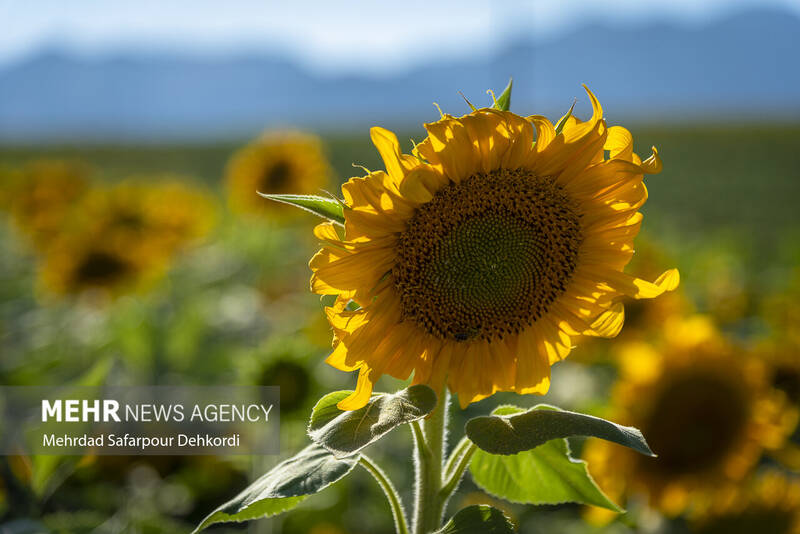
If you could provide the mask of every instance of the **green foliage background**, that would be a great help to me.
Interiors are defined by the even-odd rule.
[[[284,387],[282,445],[286,457],[306,446],[305,427],[309,411],[319,397],[332,390],[351,388],[355,379],[322,363],[330,344],[318,298],[308,292],[308,261],[317,246],[310,230],[318,220],[306,213],[287,221],[264,221],[236,216],[226,211],[221,182],[227,158],[241,143],[202,145],[0,147],[0,166],[12,167],[41,157],[89,162],[100,179],[112,182],[134,175],[181,174],[218,193],[221,218],[210,238],[178,260],[166,278],[148,294],[120,299],[101,311],[74,300],[36,296],[36,262],[26,243],[8,224],[0,224],[0,382],[11,385],[90,382],[100,376],[121,384],[277,384]],[[658,243],[682,271],[682,285],[701,312],[715,313],[719,296],[708,289],[723,272],[745,297],[744,311],[737,318],[718,317],[732,336],[769,335],[760,310],[764,296],[786,292],[800,275],[800,218],[796,206],[800,191],[800,125],[698,125],[663,128],[629,125],[642,155],[654,144],[665,161],[665,172],[646,181],[651,196],[645,208],[647,239]],[[280,458],[144,457],[100,457],[86,458],[0,458],[0,520],[3,532],[127,532],[160,533],[189,532],[207,513],[278,462]],[[392,532],[391,516],[379,491],[365,472],[360,471],[305,502],[289,515],[247,525],[214,526],[209,532],[253,532],[299,534],[376,534]],[[505,395],[469,407],[453,424],[487,412],[501,401],[528,407],[556,397],[562,407],[589,410],[603,404],[610,374],[599,368],[592,389],[576,392],[561,391],[557,374],[552,393],[545,398]],[[581,520],[579,507],[569,505],[537,508],[502,504],[525,533],[556,532],[568,534],[598,531]],[[374,170],[382,166],[365,133],[324,135],[329,157],[340,181],[361,173],[352,162]],[[399,488],[411,487],[410,436],[398,430],[392,440],[384,440],[369,453],[384,465]],[[486,497],[467,479],[451,503],[451,511]],[[602,532],[636,532],[636,526],[622,521],[603,528]],[[574,364],[565,363],[563,373],[577,372]],[[386,381],[382,389],[391,390],[398,384]],[[419,131],[398,138],[421,138]],[[682,532],[678,522],[669,531]]]

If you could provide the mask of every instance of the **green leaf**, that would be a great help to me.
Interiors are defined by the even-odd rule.
[[[398,426],[423,418],[433,410],[437,401],[435,392],[427,385],[416,385],[392,394],[381,393],[373,395],[366,405],[361,409],[350,411],[340,411],[336,404],[353,393],[349,391],[342,391],[331,393],[320,399],[312,411],[307,433],[312,440],[329,450],[338,457],[342,457],[354,454],[379,439]]]
[[[555,127],[555,131],[556,135],[560,134],[562,131],[568,118],[572,115],[576,101],[574,101],[568,111],[558,122]]]
[[[458,512],[446,523],[442,529],[436,531],[434,534],[514,534],[514,530],[513,526],[506,516],[499,510],[487,505],[473,505],[462,509]]]
[[[511,455],[501,455],[491,454],[480,449],[476,450],[470,465],[470,471],[476,484],[488,493],[511,502],[529,504],[558,504],[568,502],[573,502],[593,505],[619,512],[623,511],[606,496],[590,476],[584,461],[573,459],[570,455],[569,446],[565,439],[554,439],[533,449]],[[504,407],[498,411],[506,415],[513,412],[522,413],[523,409],[515,407]]]
[[[194,532],[198,532],[213,524],[232,521],[239,522],[276,515],[294,507],[308,496],[317,493],[347,475],[359,461],[358,456],[338,460],[329,452],[316,444],[312,444],[293,457],[281,463],[260,478],[231,500],[221,506],[204,519]]]
[[[623,511],[606,496],[590,476],[584,461],[571,458],[566,440],[560,439],[552,441],[533,450],[509,456],[493,455],[480,450],[476,450],[470,465],[470,471],[476,484],[488,493],[511,502],[529,504],[558,504],[568,502],[573,502],[593,505],[619,512]]]
[[[553,439],[574,436],[591,436],[601,438],[633,449],[648,456],[654,456],[641,432],[637,428],[622,426],[594,416],[561,410],[555,407],[544,405],[539,405],[528,411],[521,413],[521,409],[514,407],[501,407],[495,410],[492,415],[474,418],[466,423],[466,434],[478,447],[491,454],[508,455],[532,449]]]
[[[504,111],[508,111],[510,108],[512,87],[513,85],[513,80],[511,77],[508,84],[498,99],[494,103],[494,108]]]
[[[343,211],[344,207],[343,203],[337,199],[311,195],[275,194],[267,194],[258,192],[258,194],[265,198],[297,207],[321,217],[343,225],[345,220]]]

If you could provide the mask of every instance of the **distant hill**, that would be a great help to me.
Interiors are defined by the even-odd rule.
[[[311,72],[285,60],[270,55],[212,59],[133,54],[92,60],[50,50],[0,70],[0,141],[66,140],[79,138],[123,140],[140,139],[206,139],[250,135],[265,127],[290,124],[328,129],[350,129],[374,123],[399,128],[439,117],[431,103],[437,101],[446,112],[461,113],[467,108],[456,91],[462,90],[476,105],[486,104],[485,88],[502,89],[511,74],[516,81],[511,108],[520,113],[561,114],[577,96],[584,114],[587,108],[580,83],[587,83],[600,98],[610,120],[728,121],[800,119],[800,19],[791,13],[777,10],[753,10],[728,16],[701,28],[656,24],[634,28],[613,28],[597,25],[583,27],[543,42],[521,35],[494,57],[448,63],[427,63],[421,57],[415,69],[389,77],[327,76]]]

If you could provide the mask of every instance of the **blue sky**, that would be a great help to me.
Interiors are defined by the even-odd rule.
[[[486,0],[461,0],[457,2],[438,2],[434,0],[405,0],[401,2],[308,0],[304,1],[229,0],[0,0],[0,65],[10,63],[44,48],[64,48],[87,56],[132,50],[220,55],[242,52],[271,52],[287,56],[317,70],[336,72],[370,71],[375,73],[390,72],[437,58],[479,54],[501,45],[508,36],[531,33],[542,39],[584,22],[629,25],[658,20],[684,24],[699,24],[725,13],[756,5],[783,5],[800,14],[800,0],[656,0],[574,0],[490,2]]]

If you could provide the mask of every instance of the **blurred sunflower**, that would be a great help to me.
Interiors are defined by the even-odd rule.
[[[692,518],[691,531],[695,534],[750,534],[758,532],[773,534],[800,534],[800,480],[787,478],[784,474],[772,471],[764,474],[746,483],[719,489],[714,495],[710,504]]]
[[[91,289],[114,295],[144,288],[159,277],[165,270],[173,254],[183,246],[207,232],[213,220],[213,206],[207,197],[175,182],[152,184],[131,181],[122,183],[110,188],[98,188],[88,191],[75,207],[72,216],[47,251],[40,272],[41,282],[46,289],[57,294],[75,294]]]
[[[141,208],[146,214],[146,218],[165,250],[172,252],[206,235],[211,229],[216,219],[216,209],[209,193],[188,187],[184,179],[166,176],[157,183],[144,187],[145,205]]]
[[[304,407],[309,399],[309,393],[313,386],[310,374],[304,365],[290,359],[280,359],[271,362],[263,369],[258,380],[258,385],[269,386],[278,386],[280,390],[280,406],[282,413],[289,413]]]
[[[22,233],[29,237],[34,246],[41,250],[47,247],[57,232],[59,232],[72,207],[87,192],[89,185],[89,168],[78,162],[51,160],[40,160],[29,163],[21,169],[7,171],[3,177],[5,183],[3,189],[2,206],[9,211],[13,223]]]
[[[265,201],[258,193],[280,194],[293,193],[318,193],[320,189],[328,186],[331,172],[320,139],[313,135],[297,132],[268,132],[237,151],[229,161],[226,172],[226,182],[230,206],[238,212],[263,215],[277,210],[282,214],[294,213],[294,210],[282,205]]]
[[[758,461],[763,451],[780,447],[796,423],[796,417],[784,411],[783,399],[771,389],[763,362],[736,350],[721,337],[707,317],[697,316],[684,320],[676,319],[666,322],[662,346],[630,342],[620,347],[621,375],[612,395],[612,419],[620,423],[640,428],[658,458],[640,457],[624,448],[600,440],[588,442],[584,454],[598,483],[615,498],[636,494],[647,496],[651,505],[670,516],[681,514],[693,498],[715,490],[726,483],[741,480]],[[600,520],[608,515],[593,509],[589,514]]]
[[[632,151],[632,135],[622,127],[607,128],[599,102],[588,92],[595,112],[587,123],[568,114],[559,124],[560,134],[549,120],[540,116],[523,117],[495,109],[480,109],[460,118],[444,114],[438,122],[425,125],[429,136],[414,148],[413,155],[402,154],[395,134],[377,127],[370,134],[388,170],[350,179],[342,188],[346,205],[343,237],[332,223],[322,223],[314,232],[325,244],[311,261],[311,288],[315,293],[338,296],[335,305],[325,309],[334,331],[335,349],[326,362],[343,371],[360,371],[356,391],[338,405],[342,409],[356,409],[367,403],[376,380],[384,373],[405,380],[414,372],[414,382],[448,387],[458,394],[462,407],[500,391],[544,394],[550,386],[550,365],[566,357],[579,336],[614,337],[625,319],[620,297],[652,298],[678,286],[678,271],[669,270],[650,282],[622,272],[633,252],[632,242],[643,219],[638,210],[648,198],[642,176],[662,170],[656,152],[644,162]]]
[[[764,347],[758,352],[768,365],[770,381],[775,388],[783,392],[789,401],[795,408],[800,409],[800,347],[788,345],[781,345],[768,348]]]
[[[757,354],[767,366],[768,379],[773,388],[785,395],[789,411],[800,417],[800,347],[784,341],[777,342],[773,341],[758,347]],[[800,471],[800,428],[797,428],[791,439],[779,450],[771,454],[785,466],[796,471]]]

